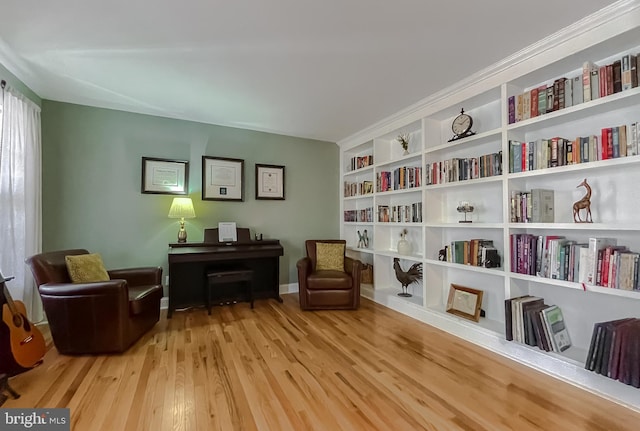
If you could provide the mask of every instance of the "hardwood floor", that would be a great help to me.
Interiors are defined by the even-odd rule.
[[[72,430],[272,430],[276,431],[295,430],[519,430],[638,430],[640,414],[557,380],[388,309],[363,298],[359,311],[301,312],[295,295],[285,295],[283,305],[271,300],[256,302],[254,311],[245,303],[215,308],[209,317],[203,308],[175,313],[170,321],[163,316],[159,324],[124,355],[70,357],[59,355],[52,346],[40,367],[11,379],[11,384],[22,396],[17,400],[9,400],[3,407],[70,407]]]

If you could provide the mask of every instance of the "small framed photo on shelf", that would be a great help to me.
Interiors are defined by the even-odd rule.
[[[188,194],[189,161],[147,157],[142,157],[141,193],[154,194],[163,194],[184,195]]]
[[[462,286],[454,284],[451,284],[446,309],[447,312],[472,321],[478,322],[480,317],[483,294],[483,291]]]
[[[244,195],[243,190],[244,160],[240,159],[226,158],[207,156],[202,156],[202,200],[235,201],[243,201]]]
[[[255,175],[256,189],[255,199],[260,200],[285,200],[285,195],[284,185],[285,183],[285,166],[261,164],[255,164]]]

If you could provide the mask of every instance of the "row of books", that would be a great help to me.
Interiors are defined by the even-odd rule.
[[[377,173],[376,190],[380,192],[420,187],[422,183],[421,179],[422,173],[422,167],[400,167],[390,171],[382,171]]]
[[[511,191],[510,206],[510,221],[513,223],[554,223],[554,191],[545,189],[533,189],[527,192],[515,191]]]
[[[445,245],[440,254],[439,259],[448,262],[474,266],[495,267],[500,267],[500,258],[497,249],[495,248],[492,240],[482,239],[473,239],[469,240],[462,240],[452,241],[449,245]]]
[[[625,125],[615,127],[603,128],[600,136],[593,135],[584,137],[578,137],[573,140],[557,137],[528,142],[522,142],[514,140],[509,140],[509,172],[515,173],[560,166],[631,156],[639,155],[640,129],[637,123],[633,123],[629,128]]]
[[[373,194],[373,181],[364,181],[359,183],[355,182],[348,182],[344,181],[344,197],[349,197],[369,194]]]
[[[616,239],[594,237],[583,243],[567,239],[562,236],[537,236],[529,234],[511,234],[511,268],[512,272],[530,275],[537,275],[542,277],[624,290],[639,290],[640,253],[629,251],[626,246],[616,246]]]
[[[417,202],[407,205],[396,205],[392,206],[384,205],[378,205],[378,222],[402,222],[406,223],[415,222],[422,222],[422,202]]]
[[[502,151],[471,158],[456,158],[430,163],[426,165],[425,174],[425,182],[427,185],[440,184],[480,178],[490,177],[502,174]]]
[[[585,364],[586,369],[640,389],[640,318],[624,318],[619,320],[595,323]]]
[[[373,223],[373,207],[363,208],[365,209],[353,210],[344,210],[344,222],[360,222]]]
[[[351,171],[363,168],[369,166],[373,164],[373,155],[366,155],[364,156],[360,156],[352,157],[350,161],[350,171]]]
[[[589,61],[584,63],[580,74],[571,78],[561,77],[548,84],[544,84],[520,94],[508,97],[508,120],[510,124],[576,105],[637,87],[640,80],[640,70],[637,66],[637,55],[627,54],[612,63],[599,66]]]
[[[514,341],[539,348],[546,351],[562,352],[571,347],[571,341],[561,309],[556,305],[548,305],[544,303],[544,299],[536,296],[526,295],[505,300],[505,338],[509,341]]]

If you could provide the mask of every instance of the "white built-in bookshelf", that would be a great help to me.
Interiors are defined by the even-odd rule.
[[[594,323],[626,317],[640,317],[640,291],[627,291],[511,272],[512,234],[557,235],[579,242],[588,242],[591,237],[615,238],[618,244],[640,253],[640,159],[638,155],[514,173],[509,172],[510,141],[530,142],[559,136],[571,140],[579,136],[600,135],[601,129],[640,122],[640,86],[513,123],[509,122],[509,99],[544,85],[551,85],[557,78],[578,76],[587,60],[604,66],[627,54],[640,54],[640,1],[620,1],[488,69],[340,142],[341,152],[341,184],[373,182],[373,192],[346,197],[341,189],[341,237],[347,241],[348,254],[374,266],[374,285],[363,285],[363,294],[380,303],[484,347],[640,411],[640,390],[584,369]],[[543,297],[546,303],[561,307],[573,346],[560,354],[505,340],[505,299],[528,294]],[[490,154],[502,154],[502,172],[498,175],[458,181],[429,184],[429,167],[437,162],[459,158],[477,158]],[[512,223],[510,210],[512,192],[538,188],[554,190],[555,223]],[[492,240],[502,259],[500,268],[488,268],[440,261],[437,256],[446,244],[476,238]],[[445,312],[451,283],[484,291],[482,307],[486,314],[478,323]],[[421,177],[416,187],[378,191],[377,181],[382,172],[396,172],[402,168],[421,168]],[[411,298],[400,297],[401,287],[394,274],[393,260],[398,257],[404,270],[417,261],[423,264],[423,283],[409,287]],[[592,188],[591,207],[594,223],[573,223],[572,204],[583,196],[585,189],[576,187],[586,178]],[[462,108],[472,116],[475,135],[451,142],[451,124]],[[380,207],[393,217],[393,208],[414,208],[419,204],[421,221],[381,221]],[[343,212],[372,209],[372,221],[344,221]],[[413,248],[411,255],[398,254],[397,243],[404,228]],[[467,216],[473,223],[458,223],[464,216],[455,210],[460,202],[470,202],[476,209]],[[372,165],[353,169],[352,158],[372,156]],[[367,230],[369,248],[358,248],[358,233]],[[407,155],[395,138],[400,134],[409,134]]]

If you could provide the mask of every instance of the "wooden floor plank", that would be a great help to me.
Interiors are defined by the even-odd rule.
[[[3,407],[70,407],[73,430],[135,431],[160,430],[326,431],[343,430],[473,430],[504,431],[575,430],[586,431],[637,430],[640,414],[443,332],[363,298],[360,310],[301,312],[295,295],[284,295],[284,304],[272,300],[256,301],[254,310],[244,303],[213,308],[211,317],[204,309],[180,311],[167,320],[164,314],[159,323],[128,351],[120,355],[62,356],[50,344],[42,366],[11,379],[12,386],[22,395],[20,399],[7,401]]]

